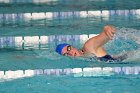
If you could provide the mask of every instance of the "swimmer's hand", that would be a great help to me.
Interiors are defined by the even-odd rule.
[[[108,26],[105,26],[103,30],[110,40],[112,40],[116,31],[114,27],[110,25],[106,25]]]

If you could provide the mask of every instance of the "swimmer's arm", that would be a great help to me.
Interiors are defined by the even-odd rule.
[[[113,39],[115,32],[116,31],[114,27],[112,26],[108,26],[110,25],[106,26],[105,26],[102,32],[97,36],[95,38],[93,37],[95,40],[94,39],[94,44],[96,47],[97,48],[101,47],[108,42],[108,41]]]
[[[85,45],[88,47],[91,47],[95,49],[95,50],[100,47],[101,47],[105,44],[110,40],[112,40],[116,30],[115,29],[113,26],[106,25],[108,26],[105,26],[102,32],[98,35],[89,39],[90,40],[86,41]]]
[[[114,27],[110,26],[105,26],[103,30],[100,34],[96,36],[91,38],[87,41],[86,42],[84,45],[83,49],[87,52],[90,53],[92,53],[99,57],[100,56],[104,56],[106,54],[106,50],[105,52],[104,48],[102,48],[103,45],[107,43],[107,42],[113,38],[115,31]]]

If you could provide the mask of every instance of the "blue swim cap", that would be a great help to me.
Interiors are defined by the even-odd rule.
[[[57,45],[56,50],[55,51],[61,55],[62,55],[62,49],[66,46],[70,44],[63,43],[65,44],[61,44]]]

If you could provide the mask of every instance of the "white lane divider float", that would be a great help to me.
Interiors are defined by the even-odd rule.
[[[109,76],[117,74],[124,75],[122,74],[127,75],[139,75],[140,73],[140,66],[136,66],[132,67],[127,66],[125,67],[102,67],[104,68],[99,67],[95,67],[91,68],[93,67],[78,68],[74,68],[58,69],[40,69],[30,70],[32,69],[24,70],[18,70],[14,71],[10,70],[6,71],[0,71],[0,82],[1,80],[2,79],[6,80],[11,79],[16,79],[20,78],[29,77],[40,75],[47,75],[45,76],[54,75],[58,76],[63,75],[73,75],[75,77],[90,77],[94,76],[92,77],[97,76]]]

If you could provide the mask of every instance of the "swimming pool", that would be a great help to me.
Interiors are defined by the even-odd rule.
[[[76,1],[72,0],[25,0],[21,1],[17,0],[7,0],[3,1],[1,0],[0,9],[0,93],[11,93],[9,92],[17,93],[21,92],[24,93],[45,93],[43,92],[52,93],[98,93],[102,92],[107,93],[139,93],[140,72],[140,30],[139,26],[140,24],[139,19],[140,21],[140,2],[137,0],[132,1],[130,0],[79,0]],[[117,32],[114,39],[105,45],[106,50],[111,54],[119,54],[124,53],[128,51],[131,52],[128,58],[121,63],[111,63],[99,62],[93,59],[94,60],[83,58],[72,58],[61,56],[54,52],[56,45],[63,42],[69,43],[77,47],[77,48],[81,48],[83,43],[89,38],[96,35],[101,32],[104,25],[109,24],[116,26]]]

